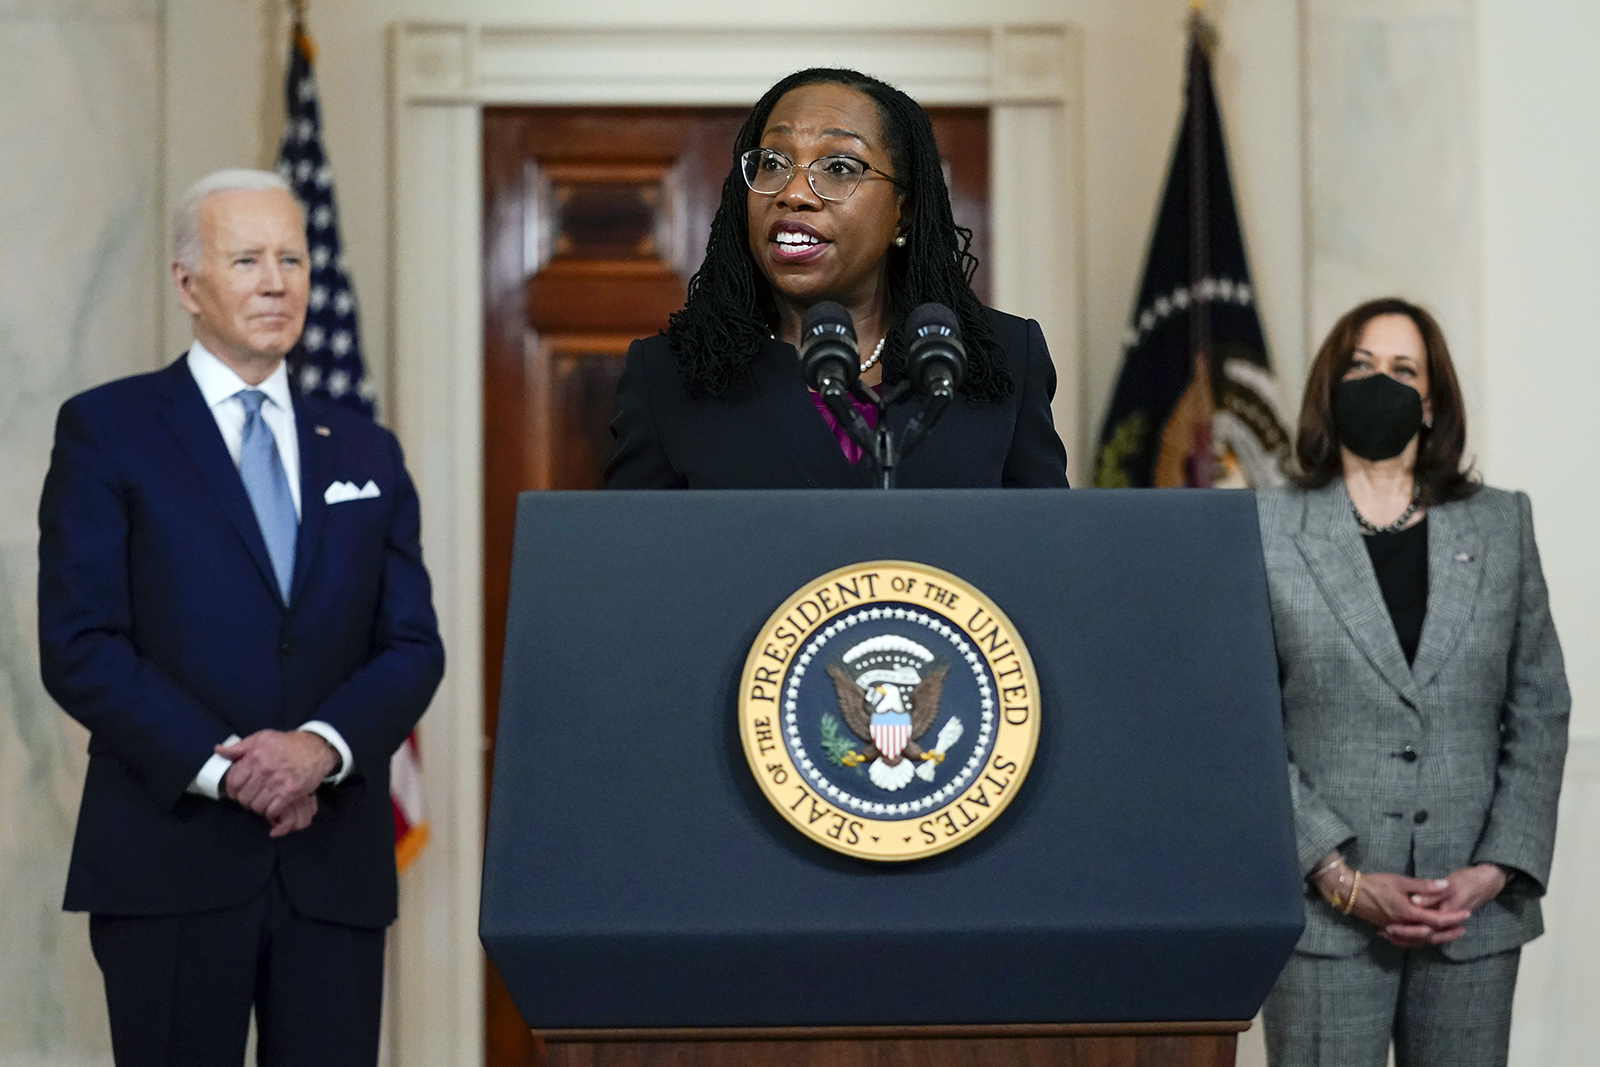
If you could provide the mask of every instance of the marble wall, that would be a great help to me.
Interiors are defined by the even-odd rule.
[[[89,386],[155,365],[158,293],[151,280],[161,261],[157,208],[160,180],[160,2],[153,0],[0,0],[0,252],[0,813],[0,1067],[78,1067],[111,1062],[99,978],[89,952],[84,916],[61,913],[60,902],[83,768],[86,733],[62,714],[39,683],[35,638],[36,506],[47,463],[55,410],[63,399]]]
[[[1399,294],[1430,307],[1444,328],[1470,404],[1480,400],[1478,178],[1475,78],[1475,6],[1473,0],[1307,0],[1304,7],[1304,147],[1307,206],[1307,354],[1311,354],[1339,316],[1365,299]]]

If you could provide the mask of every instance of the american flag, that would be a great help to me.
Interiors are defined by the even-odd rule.
[[[286,83],[286,124],[278,155],[277,172],[290,183],[305,212],[312,264],[310,297],[304,331],[291,361],[296,383],[302,394],[323,396],[370,417],[374,414],[373,389],[365,374],[360,345],[356,301],[343,261],[331,168],[322,144],[318,97],[313,68],[316,47],[301,24],[293,29]]]
[[[424,814],[420,758],[414,731],[402,744],[391,759],[390,776],[390,788],[395,837],[395,854],[397,870],[404,871],[428,843],[429,825]]]
[[[289,183],[305,211],[312,266],[306,324],[299,344],[290,358],[296,385],[303,394],[323,396],[369,417],[374,416],[373,389],[365,375],[360,346],[355,295],[343,263],[331,169],[322,145],[318,100],[313,68],[316,46],[298,21],[292,33],[289,64],[286,76],[286,127],[278,155],[277,172]],[[414,731],[391,757],[390,778],[397,868],[404,870],[427,843],[430,829],[424,815],[420,757]]]

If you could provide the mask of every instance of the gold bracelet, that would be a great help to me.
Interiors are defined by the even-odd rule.
[[[1358,869],[1354,875],[1354,880],[1349,895],[1344,904],[1341,910],[1342,914],[1348,916],[1353,909],[1359,889],[1361,881],[1361,873]]]

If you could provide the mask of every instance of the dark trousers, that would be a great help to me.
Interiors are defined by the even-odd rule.
[[[259,1067],[372,1067],[377,1061],[382,991],[384,933],[310,919],[293,910],[276,873],[260,896],[241,906],[202,913],[157,917],[98,915],[90,916],[91,945],[104,977],[116,1067],[239,1067],[243,1063],[252,1006],[256,1011]]]

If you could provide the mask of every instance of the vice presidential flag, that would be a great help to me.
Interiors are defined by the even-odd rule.
[[[1260,325],[1233,194],[1220,117],[1212,85],[1208,51],[1209,28],[1197,14],[1191,18],[1187,76],[1187,100],[1136,306],[1125,334],[1123,364],[1100,437],[1094,482],[1100,487],[1258,487],[1283,483],[1290,452],[1286,424]]]

